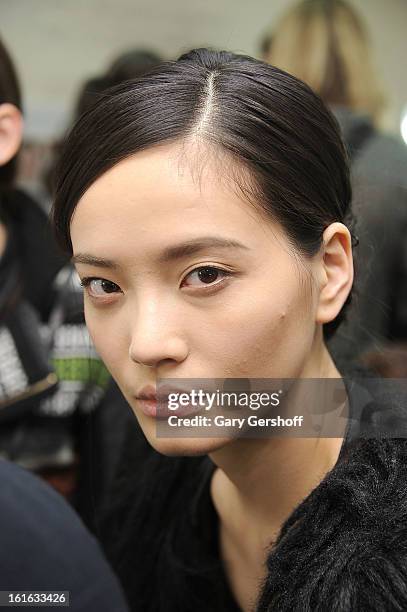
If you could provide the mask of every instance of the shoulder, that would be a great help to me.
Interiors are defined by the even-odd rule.
[[[331,108],[340,126],[344,140],[350,149],[355,148],[356,154],[352,162],[353,184],[364,188],[386,186],[390,188],[400,186],[407,189],[407,179],[405,170],[407,163],[407,149],[401,140],[390,134],[377,129],[369,116],[344,107],[335,107]]]
[[[323,481],[296,510],[283,527],[278,543],[268,558],[268,576],[261,598],[260,610],[285,610],[302,609],[380,610],[407,609],[407,441],[403,439],[367,439],[354,441],[351,445],[344,461],[338,463]]]
[[[39,478],[24,469],[13,463],[0,459],[0,478],[2,485],[0,489],[0,511],[3,526],[5,522],[11,530],[16,526],[22,531],[32,532],[35,537],[40,539],[44,535],[41,524],[36,525],[36,521],[42,515],[43,519],[47,524],[46,532],[55,535],[54,531],[59,529],[65,522],[72,532],[81,532],[81,524],[77,522],[74,514],[59,495]],[[30,517],[30,521],[25,521],[25,517]]]
[[[85,602],[107,612],[110,610],[109,605],[116,605],[117,611],[126,610],[119,586],[102,554],[97,542],[87,531],[80,520],[63,498],[37,477],[12,463],[0,459],[0,477],[2,485],[0,489],[0,519],[2,525],[0,555],[0,583],[3,590],[30,590],[37,589],[40,584],[42,589],[71,591],[71,606],[78,611]]]

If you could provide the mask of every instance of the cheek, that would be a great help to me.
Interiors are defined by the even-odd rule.
[[[287,281],[278,291],[263,285],[248,295],[242,295],[237,299],[225,300],[221,311],[201,329],[201,346],[206,346],[207,354],[212,356],[211,362],[215,368],[214,376],[281,377],[294,377],[307,355],[312,343],[314,327],[309,299],[295,282],[290,285]]]

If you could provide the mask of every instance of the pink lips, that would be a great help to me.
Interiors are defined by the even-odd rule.
[[[139,406],[143,413],[147,416],[159,419],[166,419],[170,416],[184,416],[199,412],[201,407],[189,404],[185,406],[180,406],[175,410],[170,410],[168,406],[168,395],[171,393],[188,393],[188,391],[170,386],[166,385],[160,386],[160,387],[157,399],[156,387],[151,385],[147,385],[140,390],[136,397]]]
[[[158,418],[162,414],[158,415],[157,404],[157,400],[150,398],[151,399],[136,398],[139,406],[142,412],[146,415],[154,418]],[[160,412],[161,414],[161,409]]]

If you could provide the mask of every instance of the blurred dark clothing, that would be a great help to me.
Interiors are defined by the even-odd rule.
[[[327,344],[339,365],[368,351],[379,350],[386,342],[407,340],[407,148],[401,141],[377,131],[368,116],[356,114],[344,108],[335,108],[334,112],[341,126],[345,142],[350,150],[353,194],[353,208],[357,221],[357,233],[360,242],[355,251],[355,290],[346,320]]]
[[[98,478],[98,490],[95,497],[99,502],[99,507],[109,502],[109,497],[114,480],[122,450],[125,437],[133,436],[135,445],[140,436],[144,436],[141,430],[136,417],[127,401],[122,394],[115,381],[111,379],[97,410],[89,417],[92,421],[92,425],[88,430],[94,440],[85,445],[88,450],[88,463],[94,466],[94,470],[102,474],[103,478]],[[88,473],[89,485],[95,487],[94,477]],[[100,513],[96,512],[95,521],[99,518]]]
[[[99,436],[92,438],[90,430],[94,424],[92,419],[105,392],[110,376],[93,347],[84,321],[82,289],[75,271],[58,253],[50,232],[46,215],[38,205],[21,192],[14,192],[1,198],[1,217],[7,228],[7,241],[0,262],[0,455],[26,468],[42,474],[55,484],[57,489],[69,496],[70,486],[73,502],[83,518],[89,519],[104,476],[89,464],[89,444],[93,444],[92,454],[102,453]],[[61,470],[61,486],[58,488],[58,470]]]
[[[52,284],[56,275],[66,263],[66,259],[59,254],[52,238],[45,213],[27,194],[19,190],[14,190],[0,195],[0,221],[7,227],[8,235],[5,252],[0,257],[0,314],[5,298],[1,296],[7,283],[14,283],[13,298],[16,302],[15,294],[17,292],[35,308],[42,321],[46,320],[49,315],[53,301],[55,297],[52,291]],[[13,265],[13,276],[5,273]]]
[[[368,368],[379,376],[386,378],[396,378],[407,379],[407,342],[402,343],[393,343],[385,347],[380,351],[376,351],[368,352],[363,355],[362,361]]]
[[[9,591],[70,591],[70,610],[77,612],[123,612],[128,609],[118,582],[102,553],[94,537],[90,535],[74,512],[60,496],[39,479],[21,468],[4,460],[0,460],[0,590]],[[52,610],[56,607],[49,605],[40,609]]]

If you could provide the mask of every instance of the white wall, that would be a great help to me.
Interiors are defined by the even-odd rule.
[[[0,33],[15,59],[23,85],[26,105],[28,135],[46,138],[62,129],[69,116],[78,87],[83,80],[103,70],[108,62],[117,54],[131,47],[144,46],[156,49],[167,57],[175,57],[180,51],[196,46],[211,45],[256,55],[258,40],[268,24],[272,23],[293,0],[286,0],[128,0],[0,0]],[[365,17],[371,30],[377,63],[392,100],[387,116],[387,124],[393,131],[397,131],[401,109],[407,102],[407,82],[405,64],[407,45],[405,31],[407,24],[407,0],[351,0]]]

